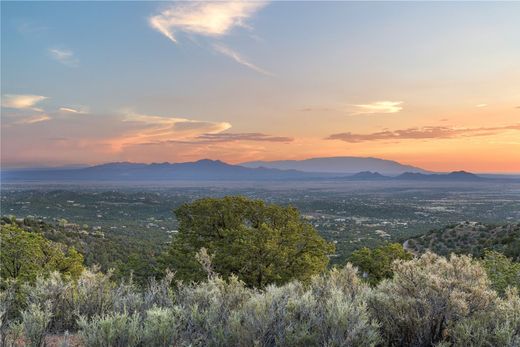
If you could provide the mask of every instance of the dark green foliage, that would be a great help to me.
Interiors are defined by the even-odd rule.
[[[4,225],[0,227],[1,242],[0,265],[0,272],[2,280],[34,281],[38,275],[46,274],[56,270],[68,277],[77,278],[83,270],[83,256],[72,247],[69,248],[62,244],[50,241],[45,238],[40,234],[28,232],[14,225]]]
[[[19,219],[12,217],[2,217],[1,221],[2,227],[15,227],[27,232],[35,238],[44,238],[53,242],[68,246],[68,249],[74,249],[83,255],[85,266],[99,266],[105,272],[115,268],[114,277],[120,279],[132,275],[137,284],[144,285],[150,275],[154,274],[156,270],[156,257],[161,251],[164,246],[160,243],[154,246],[153,242],[127,237],[103,233],[85,225],[81,226],[62,219],[56,222],[46,221],[34,218]]]
[[[185,204],[175,211],[179,226],[179,232],[172,241],[172,246],[162,259],[163,266],[172,268],[182,280],[202,280],[206,275],[194,256],[201,248],[205,248],[214,257],[212,261],[214,271],[226,278],[233,274],[250,286],[262,287],[270,283],[281,284],[293,279],[308,281],[311,276],[324,270],[328,262],[327,255],[333,252],[334,247],[321,238],[313,227],[302,219],[297,209],[266,204],[259,200],[252,200],[242,197],[227,197],[219,199],[210,198],[201,199],[189,204]]]
[[[476,257],[483,257],[486,250],[490,250],[497,251],[514,260],[520,260],[520,223],[513,223],[501,225],[489,225],[485,224],[464,222],[459,224],[447,226],[441,229],[433,230],[426,234],[409,240],[409,245],[413,250],[421,253],[430,250],[436,253],[447,256],[451,253],[464,254],[470,254]]]
[[[509,287],[515,288],[520,292],[520,263],[516,262],[500,253],[492,251],[488,251],[480,262],[486,271],[489,278],[492,284],[492,288],[503,295]]]
[[[409,260],[413,258],[412,254],[404,249],[402,245],[397,243],[391,243],[374,248],[370,248],[364,247],[352,253],[349,259],[349,262],[358,267],[368,282],[373,285],[378,283],[383,279],[393,277],[393,272],[392,265],[395,260]]]

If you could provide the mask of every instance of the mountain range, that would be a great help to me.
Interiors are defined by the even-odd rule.
[[[154,163],[150,164],[123,162],[110,163],[87,167],[4,170],[1,174],[2,182],[41,181],[158,181],[181,180],[187,181],[216,180],[227,181],[286,180],[321,180],[325,179],[374,181],[391,180],[422,181],[479,181],[492,179],[483,177],[464,171],[458,171],[446,174],[431,174],[417,167],[414,171],[404,171],[411,167],[395,162],[372,158],[360,158],[359,162],[350,157],[346,157],[344,165],[340,163],[339,158],[318,158],[299,162],[307,162],[303,165],[311,169],[316,165],[315,160],[323,162],[325,166],[320,172],[264,167],[247,167],[242,165],[233,165],[217,160],[205,159],[193,162],[175,163]],[[390,175],[368,170],[375,165],[391,172],[400,174]],[[346,165],[353,162],[357,164],[354,168],[350,168]],[[342,168],[345,172],[333,172]],[[350,172],[360,169],[365,169],[354,173]],[[328,167],[325,163],[332,163]],[[250,166],[257,165],[249,163]]]
[[[132,181],[196,180],[258,180],[307,178],[315,177],[318,175],[290,170],[282,170],[262,168],[255,169],[229,164],[216,160],[203,159],[195,162],[175,163],[154,163],[150,164],[123,162],[109,163],[89,167],[73,169],[35,169],[11,170],[2,172],[2,181],[32,180],[57,181],[61,180]]]
[[[262,167],[267,168],[283,170],[295,170],[307,172],[346,174],[354,174],[365,171],[377,172],[383,175],[398,175],[406,172],[419,173],[430,173],[423,169],[409,165],[402,164],[395,161],[369,157],[353,157],[343,156],[341,157],[330,157],[314,158],[302,160],[261,161],[244,162],[238,165],[251,168],[258,168]]]

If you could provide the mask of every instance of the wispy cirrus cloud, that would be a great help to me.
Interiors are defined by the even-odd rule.
[[[50,48],[49,51],[50,56],[55,60],[59,62],[64,65],[71,67],[76,67],[79,65],[79,61],[75,55],[74,52],[68,49],[52,48]]]
[[[13,123],[19,125],[24,125],[37,123],[46,121],[51,120],[51,116],[50,118],[47,114],[43,114],[41,115],[37,115],[23,118]]]
[[[21,109],[30,109],[38,111],[42,110],[33,106],[44,100],[48,98],[44,96],[25,94],[24,95],[14,94],[6,94],[2,96],[1,106],[6,108]]]
[[[292,142],[294,139],[290,137],[280,136],[274,136],[261,133],[217,133],[213,134],[202,134],[195,139],[210,142],[231,142],[242,141],[265,142]]]
[[[396,113],[400,112],[403,108],[402,106],[403,102],[401,101],[379,101],[366,104],[358,104],[352,105],[355,109],[357,114],[387,114]]]
[[[490,127],[468,128],[462,128],[439,126],[431,126],[416,128],[410,128],[399,130],[389,130],[365,134],[358,134],[349,132],[333,134],[326,138],[330,140],[339,140],[351,143],[355,143],[371,141],[390,140],[430,139],[446,139],[460,137],[465,137],[488,136],[493,135],[510,130],[520,130],[520,124],[515,124],[506,126]]]
[[[179,141],[188,139],[192,139],[200,135],[208,133],[209,134],[221,132],[231,128],[231,124],[227,122],[214,122],[175,117],[171,117],[148,115],[133,113],[128,113],[122,119],[123,123],[135,124],[137,130],[125,134],[111,141],[114,147],[122,147],[128,145],[142,144],[151,142],[172,141]]]
[[[177,44],[176,33],[181,32],[206,36],[222,36],[226,34],[236,27],[246,27],[246,20],[267,3],[266,1],[218,1],[216,2],[191,2],[187,3],[183,2],[175,4],[164,10],[158,14],[149,18],[149,22],[152,28],[160,32],[172,41]]]
[[[161,33],[173,42],[178,44],[177,34],[181,32],[183,33],[217,38],[226,35],[235,28],[240,27],[250,28],[246,22],[251,17],[260,9],[267,4],[267,1],[218,1],[214,2],[186,2],[177,3],[161,11],[160,13],[149,18],[149,23],[151,27]],[[228,47],[222,44],[215,44],[211,47],[217,52],[231,59],[240,64],[257,72],[272,77],[272,73],[252,63],[235,50]]]
[[[232,59],[236,62],[266,76],[274,76],[274,74],[250,62],[245,58],[237,52],[226,46],[222,44],[214,44],[213,46],[214,50]]]

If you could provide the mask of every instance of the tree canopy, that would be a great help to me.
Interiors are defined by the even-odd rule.
[[[353,252],[349,258],[349,262],[358,267],[367,281],[372,284],[376,284],[384,278],[391,278],[393,274],[392,264],[394,260],[409,260],[413,258],[412,254],[404,249],[402,245],[397,243],[390,243],[374,248],[370,248],[364,247]]]
[[[180,225],[177,235],[173,238],[171,247],[161,260],[163,266],[175,270],[178,277],[185,280],[200,280],[205,277],[205,273],[196,258],[196,253],[204,247],[212,257],[213,270],[222,276],[227,277],[233,274],[250,286],[263,287],[270,283],[284,283],[292,279],[306,280],[325,269],[329,260],[327,255],[334,251],[334,246],[322,239],[312,225],[304,221],[296,208],[267,204],[262,201],[233,196],[221,198],[207,198],[183,205],[174,212]]]
[[[56,271],[70,277],[77,278],[83,270],[83,256],[76,251],[74,247],[66,247],[65,245],[48,240],[39,233],[31,232],[26,231],[14,225],[2,225],[0,231],[1,250],[0,255],[0,273],[2,279],[14,279],[24,281],[34,281],[38,275]]]
[[[515,288],[520,291],[520,263],[516,262],[502,254],[494,251],[486,251],[484,258],[480,261],[486,271],[489,279],[490,279],[492,288],[501,294],[505,293],[508,287]]]

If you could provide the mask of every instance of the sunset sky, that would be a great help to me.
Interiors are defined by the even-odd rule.
[[[520,2],[399,3],[363,2],[188,2],[1,2],[1,21],[2,167],[34,167],[126,161],[139,162],[180,162],[209,158],[234,163],[252,160],[299,159],[328,156],[368,156],[389,159],[435,171],[467,170],[477,172],[520,172]]]

